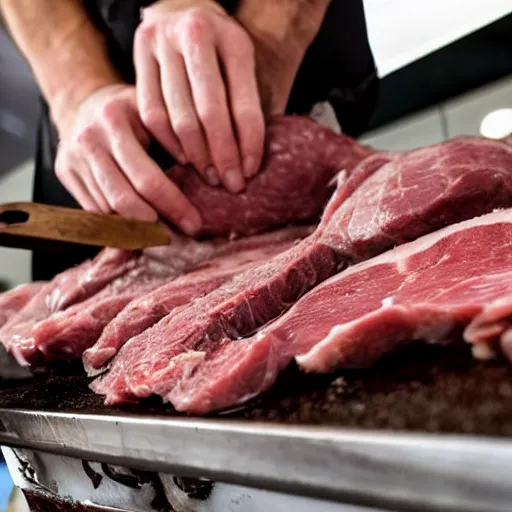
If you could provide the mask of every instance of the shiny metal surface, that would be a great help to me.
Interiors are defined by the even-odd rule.
[[[219,481],[308,496],[400,510],[487,511],[509,511],[512,495],[509,475],[512,468],[512,443],[504,439],[404,434],[248,423],[225,420],[185,419],[154,417],[117,416],[0,410],[0,443],[9,446],[30,448],[52,453],[122,465],[138,469],[209,478]]]

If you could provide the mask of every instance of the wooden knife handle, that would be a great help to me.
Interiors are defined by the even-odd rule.
[[[170,230],[161,222],[150,222],[130,220],[113,214],[106,215],[88,212],[77,209],[59,207],[27,202],[0,204],[0,235],[7,235],[10,240],[18,238],[56,241],[103,247],[105,246],[131,250],[141,249],[148,247],[166,245],[171,241]],[[26,239],[24,244],[19,246],[27,247]]]

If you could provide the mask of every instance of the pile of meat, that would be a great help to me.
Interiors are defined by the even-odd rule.
[[[242,403],[271,387],[277,376],[293,359],[307,372],[329,372],[338,368],[368,366],[398,345],[418,340],[433,343],[470,342],[476,357],[490,357],[500,352],[512,358],[512,234],[512,139],[497,141],[476,137],[461,137],[433,146],[404,153],[379,152],[332,132],[303,117],[275,119],[269,127],[266,157],[262,172],[250,182],[244,193],[234,197],[221,188],[208,187],[193,170],[178,166],[168,171],[203,214],[205,237],[199,241],[175,235],[172,245],[132,254],[107,248],[94,259],[63,273],[50,282],[23,286],[0,296],[0,341],[21,365],[44,366],[48,361],[82,359],[88,373],[97,377],[90,386],[110,404],[136,401],[157,394],[180,410],[200,415]]]

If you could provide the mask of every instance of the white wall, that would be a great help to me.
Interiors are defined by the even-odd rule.
[[[29,201],[32,199],[33,161],[28,161],[4,175],[0,175],[0,203],[7,203],[17,201]],[[31,260],[29,252],[24,250],[12,249],[0,247],[0,280],[7,283],[11,287],[30,281],[30,264]]]
[[[507,0],[419,0],[363,0],[368,28],[368,34],[380,76],[385,76],[424,56],[497,20],[512,12],[512,2]]]

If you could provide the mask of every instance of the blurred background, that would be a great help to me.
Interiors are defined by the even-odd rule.
[[[484,9],[481,0],[412,2],[408,0],[366,0],[365,5],[370,39],[382,80],[377,108],[368,131],[361,139],[379,148],[390,150],[403,150],[439,142],[461,134],[492,135],[498,130],[512,130],[512,1],[488,0]],[[13,46],[0,19],[0,203],[32,199],[32,188],[34,144],[38,115],[38,93],[29,70]],[[30,253],[23,251],[0,248],[0,291],[30,280]],[[5,510],[12,485],[0,457],[0,512]],[[510,109],[500,114],[495,112]]]

